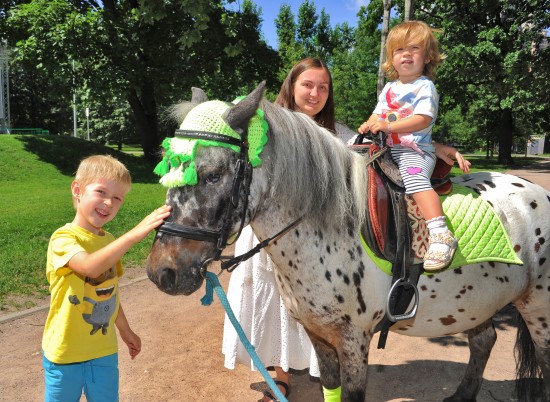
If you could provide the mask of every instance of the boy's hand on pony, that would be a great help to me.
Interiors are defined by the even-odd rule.
[[[171,210],[171,206],[167,205],[163,205],[155,210],[141,221],[141,222],[128,232],[127,234],[133,238],[136,243],[142,240],[153,230],[162,224],[166,218],[170,215]]]

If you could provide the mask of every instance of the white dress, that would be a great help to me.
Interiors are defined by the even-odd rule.
[[[230,305],[245,334],[265,367],[274,366],[282,367],[286,372],[291,368],[299,371],[309,367],[311,376],[319,377],[319,370],[316,356],[310,341],[303,327],[292,318],[287,311],[281,299],[276,283],[273,264],[266,251],[262,250],[250,259],[241,263],[231,274],[227,294]],[[225,318],[222,351],[225,356],[225,368],[234,369],[236,363],[248,366],[252,371],[256,369],[248,353],[241,342],[232,324],[226,314]],[[254,247],[258,242],[250,226],[246,226],[243,230],[235,245],[235,254],[240,255]]]

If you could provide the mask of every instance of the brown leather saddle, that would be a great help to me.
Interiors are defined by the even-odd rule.
[[[375,331],[381,331],[378,348],[384,348],[389,328],[396,322],[411,319],[415,316],[418,305],[418,291],[416,287],[419,277],[423,272],[423,263],[415,257],[412,247],[411,218],[407,211],[407,199],[403,182],[397,166],[393,160],[384,143],[384,137],[378,142],[366,147],[357,144],[349,147],[361,153],[366,153],[366,167],[368,171],[367,197],[368,197],[366,221],[360,230],[364,240],[376,256],[392,263],[392,286],[388,295],[386,313],[382,321],[376,326]],[[438,158],[432,177],[432,186],[441,195],[448,194],[452,189],[452,183],[449,178],[450,166]],[[407,312],[409,306],[414,297],[413,307]]]

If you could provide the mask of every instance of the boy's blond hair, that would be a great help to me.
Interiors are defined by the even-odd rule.
[[[105,179],[117,182],[127,186],[127,191],[129,191],[131,186],[131,176],[125,165],[110,155],[93,155],[82,160],[76,172],[75,179],[80,185],[83,188],[92,182],[97,179]]]
[[[398,24],[390,30],[386,43],[386,60],[382,66],[389,80],[393,81],[398,79],[398,74],[392,64],[393,53],[397,48],[406,46],[411,43],[414,43],[422,46],[431,61],[424,66],[423,75],[433,80],[435,77],[435,70],[440,63],[445,57],[439,50],[439,44],[437,39],[434,34],[437,30],[431,28],[425,23],[421,21],[409,21]]]

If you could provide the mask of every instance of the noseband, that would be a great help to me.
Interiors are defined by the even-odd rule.
[[[191,139],[196,139],[211,140],[228,144],[239,146],[240,150],[238,158],[235,167],[235,174],[232,185],[230,201],[225,209],[224,218],[221,229],[217,231],[188,226],[172,222],[165,222],[158,227],[156,238],[160,238],[164,235],[175,236],[198,241],[212,242],[217,244],[216,255],[212,258],[208,259],[208,262],[219,260],[222,252],[227,246],[232,244],[239,236],[243,228],[247,210],[252,176],[252,167],[248,159],[248,144],[246,138],[246,132],[243,136],[243,140],[210,132],[183,130],[178,129],[175,133],[176,136]],[[231,218],[234,212],[238,207],[241,190],[244,192],[244,201],[242,209],[242,217],[237,235],[232,243],[228,243],[228,239],[231,234]]]

